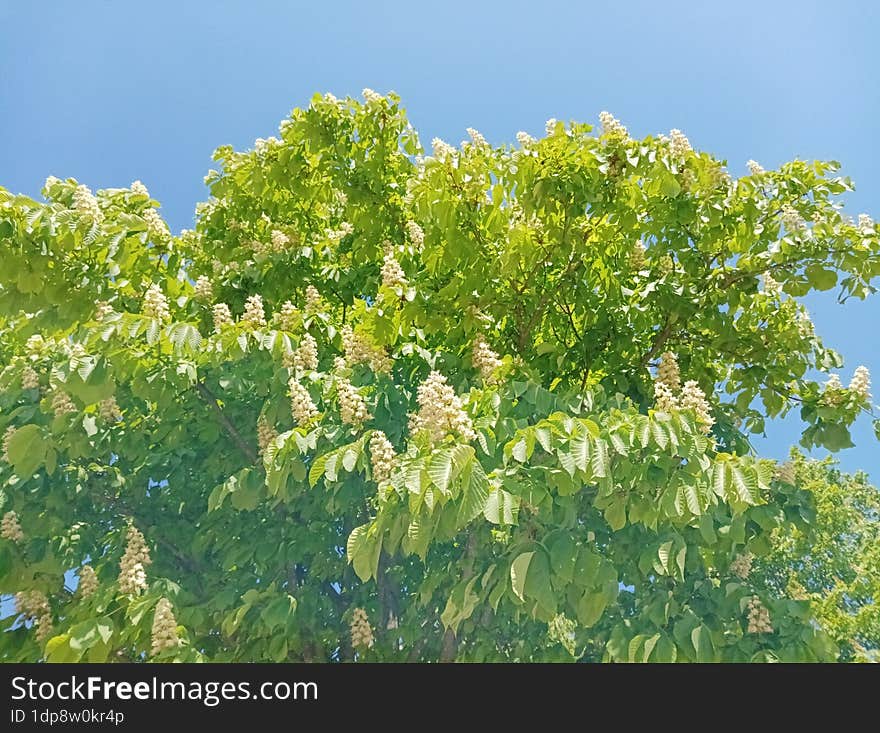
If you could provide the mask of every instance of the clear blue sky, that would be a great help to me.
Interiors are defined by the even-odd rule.
[[[609,109],[637,135],[683,129],[694,144],[728,160],[733,174],[743,174],[749,157],[770,168],[792,157],[838,159],[858,186],[846,207],[853,215],[865,210],[880,221],[880,150],[875,139],[880,109],[880,11],[873,1],[623,2],[547,1],[421,2],[268,2],[264,0],[156,0],[149,2],[0,0],[0,185],[36,196],[47,174],[73,176],[95,189],[144,180],[174,230],[191,225],[194,203],[207,197],[202,181],[216,145],[249,146],[255,138],[271,135],[291,107],[304,105],[315,91],[357,95],[363,87],[399,92],[424,143],[436,135],[457,143],[473,125],[494,142],[510,141],[518,129],[540,134],[548,117],[594,121],[600,110]],[[880,298],[841,307],[825,297],[808,300],[819,333],[845,356],[844,383],[860,362],[870,367],[880,396]],[[847,469],[865,468],[880,481],[880,454],[867,419],[855,431],[856,448],[839,454]],[[795,424],[777,424],[756,445],[762,453],[781,458],[799,434]]]

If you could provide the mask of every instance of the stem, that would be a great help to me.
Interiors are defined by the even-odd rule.
[[[251,463],[255,464],[259,462],[259,458],[258,454],[244,439],[236,428],[223,411],[217,399],[202,382],[197,382],[195,386],[198,391],[201,398],[211,407],[220,423],[233,441],[248,458]]]

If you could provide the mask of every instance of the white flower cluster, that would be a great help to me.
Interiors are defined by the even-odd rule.
[[[209,277],[205,275],[201,275],[197,279],[194,285],[194,296],[197,300],[208,301],[213,300],[213,290],[212,283]]]
[[[757,596],[753,596],[748,602],[748,633],[753,634],[772,633],[773,630],[768,609],[765,607]]]
[[[99,404],[99,415],[105,422],[116,422],[122,418],[122,413],[116,401],[115,397],[111,395],[111,396],[103,400]]]
[[[781,219],[786,232],[792,234],[796,234],[802,232],[806,229],[806,224],[801,216],[793,207],[786,205],[782,209]]]
[[[371,103],[377,103],[383,101],[384,97],[380,94],[369,88],[364,88],[362,91],[362,95],[368,104]]]
[[[677,159],[681,159],[685,157],[688,152],[692,149],[691,145],[688,139],[680,129],[672,129],[670,132],[670,151],[673,157]]]
[[[855,369],[854,374],[850,382],[848,389],[864,401],[871,399],[870,390],[870,373],[866,366],[860,366]]]
[[[283,303],[276,317],[277,323],[282,330],[289,332],[295,330],[297,323],[297,309],[289,299]]]
[[[645,253],[646,255],[646,248],[641,240],[637,240],[632,247],[629,254],[629,264],[631,269],[635,271],[640,271],[645,268],[646,262]]]
[[[485,137],[477,130],[469,126],[466,131],[473,145],[478,148],[483,148],[488,147],[488,143]]]
[[[558,120],[555,118],[549,118],[545,124],[545,133],[549,136],[554,134],[558,123]]]
[[[241,322],[251,328],[258,328],[266,325],[266,321],[262,297],[258,293],[247,298]]]
[[[374,431],[369,442],[369,447],[371,458],[372,472],[373,480],[377,483],[382,483],[390,479],[394,466],[396,454],[393,447],[384,432],[378,430]]]
[[[523,131],[518,131],[516,134],[516,139],[519,144],[523,147],[527,147],[531,145],[536,142],[534,137]]]
[[[353,233],[354,229],[353,225],[347,222],[342,222],[338,230],[328,230],[326,234],[328,239],[336,243],[345,237]]]
[[[56,389],[53,394],[51,402],[52,409],[56,417],[62,415],[70,413],[77,412],[78,409],[66,392]]]
[[[405,273],[394,255],[393,246],[389,243],[387,243],[382,265],[381,270],[382,283],[384,287],[393,289],[398,287],[403,288],[407,287],[407,281]]]
[[[614,137],[628,137],[628,131],[626,127],[608,111],[602,111],[599,115],[601,130],[602,134]]]
[[[875,233],[875,224],[873,220],[869,215],[863,213],[858,215],[858,229],[861,234],[867,236],[871,235]]]
[[[374,638],[372,629],[366,611],[361,608],[355,608],[352,614],[350,625],[351,643],[354,648],[371,648],[374,644]]]
[[[272,248],[275,252],[282,252],[286,249],[290,242],[289,236],[283,232],[277,229],[273,229],[270,236]]]
[[[657,381],[663,383],[674,393],[680,389],[681,385],[680,371],[676,355],[667,351],[662,354],[660,360],[657,373]]]
[[[414,221],[407,221],[405,225],[408,237],[413,246],[417,249],[421,248],[423,246],[425,237],[424,232],[420,225]]]
[[[21,385],[23,390],[38,389],[40,385],[38,372],[28,365],[23,368],[21,379]]]
[[[290,391],[291,405],[291,412],[294,419],[298,426],[302,427],[306,426],[318,415],[318,411],[307,389],[294,378],[291,378],[288,383]]]
[[[697,423],[703,433],[709,433],[715,421],[710,412],[710,407],[705,394],[695,380],[688,380],[683,387],[680,396],[680,404],[682,409],[687,409],[692,410],[695,414]]]
[[[120,562],[120,571],[118,579],[120,591],[126,594],[135,594],[147,588],[146,569],[152,562],[143,534],[131,524],[127,531],[127,541],[126,548]]]
[[[212,314],[215,333],[220,333],[224,327],[233,324],[233,319],[228,305],[224,303],[215,303],[212,308]]]
[[[114,312],[113,306],[107,301],[97,301],[94,317],[96,321],[101,321]]]
[[[318,367],[318,357],[317,342],[311,334],[305,333],[297,347],[291,354],[290,365],[297,370],[303,372],[315,371]]]
[[[768,272],[763,275],[763,290],[768,296],[775,297],[779,297],[782,291],[780,283],[772,277],[772,275]]]
[[[392,361],[381,347],[373,344],[362,334],[354,331],[347,325],[342,328],[341,335],[346,363],[352,366],[362,363],[368,364],[374,372],[386,374],[390,372],[392,365]]]
[[[98,591],[99,582],[96,573],[91,565],[86,564],[81,567],[79,573],[79,580],[77,589],[83,599]]]
[[[673,272],[675,265],[674,259],[668,254],[664,254],[660,259],[658,263],[658,268],[662,276],[666,276]]]
[[[160,322],[169,320],[171,316],[166,296],[162,292],[158,284],[152,283],[143,296],[142,307],[142,312],[145,316],[159,320]]]
[[[492,350],[487,343],[481,333],[475,338],[472,350],[472,363],[473,367],[480,371],[481,377],[486,384],[494,384],[497,382],[496,375],[496,371],[502,366],[502,362],[498,357],[497,353]]]
[[[103,219],[103,214],[100,209],[97,199],[88,187],[81,184],[76,187],[73,196],[73,205],[75,210],[83,217],[89,219],[95,223],[100,223]]]
[[[844,389],[839,376],[836,374],[831,374],[825,384],[821,401],[830,406],[835,406],[840,404],[844,398]]]
[[[796,323],[798,334],[803,338],[811,338],[814,334],[814,326],[811,320],[808,312],[804,307],[798,310],[796,317]]]
[[[305,309],[307,313],[312,314],[319,312],[321,307],[321,297],[319,291],[311,284],[307,286],[305,296],[306,298]]]
[[[440,440],[449,433],[456,433],[468,443],[476,438],[471,419],[464,410],[462,400],[448,383],[446,377],[439,372],[433,370],[424,382],[419,385],[417,392],[418,411],[410,415],[409,428],[412,433],[426,432],[435,441]]]
[[[136,180],[131,183],[130,188],[131,193],[137,195],[143,196],[149,198],[149,192],[146,186],[139,180]]]
[[[438,137],[432,139],[432,146],[433,156],[438,160],[443,161],[456,155],[457,151],[455,147],[447,143]]]
[[[730,564],[729,568],[731,573],[735,576],[744,580],[748,578],[750,574],[752,565],[754,558],[752,554],[746,551],[745,553],[739,554]]]
[[[5,462],[9,463],[10,461],[8,451],[11,439],[15,434],[17,430],[15,426],[9,425],[4,433],[2,447],[2,457]]]
[[[669,386],[664,382],[658,379],[654,383],[654,393],[655,409],[659,411],[668,413],[677,409],[678,405],[675,394]]]
[[[142,217],[147,224],[148,233],[161,239],[169,237],[170,233],[168,226],[156,210],[152,207],[147,209],[142,213]]]
[[[28,338],[25,344],[25,350],[30,355],[38,355],[46,346],[46,342],[41,334],[34,334]]]
[[[164,597],[157,601],[151,633],[151,655],[155,656],[163,651],[176,648],[180,645],[177,633],[177,624],[171,603]]]
[[[41,643],[50,637],[52,632],[52,616],[47,596],[42,591],[36,590],[16,592],[15,599],[15,611],[34,621],[36,640]]]
[[[340,409],[340,417],[343,423],[359,428],[371,417],[363,397],[347,378],[339,378],[337,384],[337,393]]]
[[[261,456],[266,449],[275,439],[279,434],[272,425],[271,426],[264,416],[260,416],[257,422],[257,438],[259,451]]]
[[[3,539],[18,543],[24,539],[24,534],[20,524],[18,516],[16,512],[11,510],[5,513],[0,521],[0,535]]]
[[[747,166],[751,176],[757,176],[761,175],[765,173],[765,169],[758,163],[754,160],[747,160]]]

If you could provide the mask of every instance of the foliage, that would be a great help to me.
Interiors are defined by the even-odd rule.
[[[802,455],[792,454],[798,484],[814,495],[816,515],[807,532],[774,533],[771,553],[755,565],[756,580],[766,583],[772,592],[809,600],[817,621],[840,647],[842,660],[877,661],[880,653],[880,609],[876,601],[880,596],[880,492],[862,472],[852,475],[841,472],[829,458],[821,462],[806,460]]]
[[[0,430],[6,431],[1,512],[15,511],[25,538],[0,540],[0,592],[45,592],[37,634],[26,611],[3,622],[0,657],[10,660],[561,660],[670,661],[831,659],[834,644],[811,624],[811,605],[731,573],[731,563],[744,553],[767,554],[774,536],[807,529],[815,517],[811,493],[750,454],[747,437],[770,418],[800,407],[806,445],[849,446],[849,425],[869,406],[864,389],[824,388],[807,375],[841,366],[841,358],[816,337],[798,296],[839,285],[842,299],[867,296],[880,269],[880,240],[869,219],[854,224],[840,214],[836,197],[852,187],[832,163],[795,162],[733,180],[713,156],[692,150],[682,134],[634,140],[606,113],[601,133],[584,124],[551,121],[540,141],[520,133],[517,146],[490,147],[476,131],[459,149],[436,140],[427,158],[395,97],[365,91],[366,103],[319,95],[281,124],[280,139],[258,140],[252,151],[219,148],[195,229],[172,237],[143,184],[92,193],[72,180],[48,179],[41,202],[0,189],[0,354]],[[654,369],[664,351],[677,354],[686,389],[656,410]],[[62,588],[63,572],[89,563],[99,582],[91,594]],[[752,614],[768,609],[772,633],[750,633]]]

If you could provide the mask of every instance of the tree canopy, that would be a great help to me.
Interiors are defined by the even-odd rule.
[[[474,129],[458,148],[436,139],[427,157],[397,98],[365,90],[363,102],[320,94],[247,152],[218,147],[194,229],[173,236],[144,184],[93,192],[73,179],[48,178],[41,202],[0,188],[0,429],[3,435],[0,593],[15,594],[17,613],[2,622],[0,659],[36,661],[353,661],[809,661],[852,655],[854,634],[811,599],[834,583],[793,568],[809,557],[818,507],[826,542],[841,542],[843,514],[825,510],[812,468],[759,459],[748,442],[769,419],[799,410],[803,445],[835,450],[851,445],[849,426],[871,407],[867,369],[839,376],[843,358],[822,344],[799,297],[837,287],[840,301],[867,297],[880,270],[880,232],[866,214],[854,222],[841,212],[840,196],[853,187],[835,162],[794,161],[770,171],[750,160],[748,175],[734,179],[714,156],[694,149],[681,131],[637,140],[607,112],[597,125],[549,120],[542,139],[518,132],[514,145],[492,146]],[[852,484],[833,479],[822,491],[849,491]],[[65,588],[63,575],[72,568],[79,580]]]

